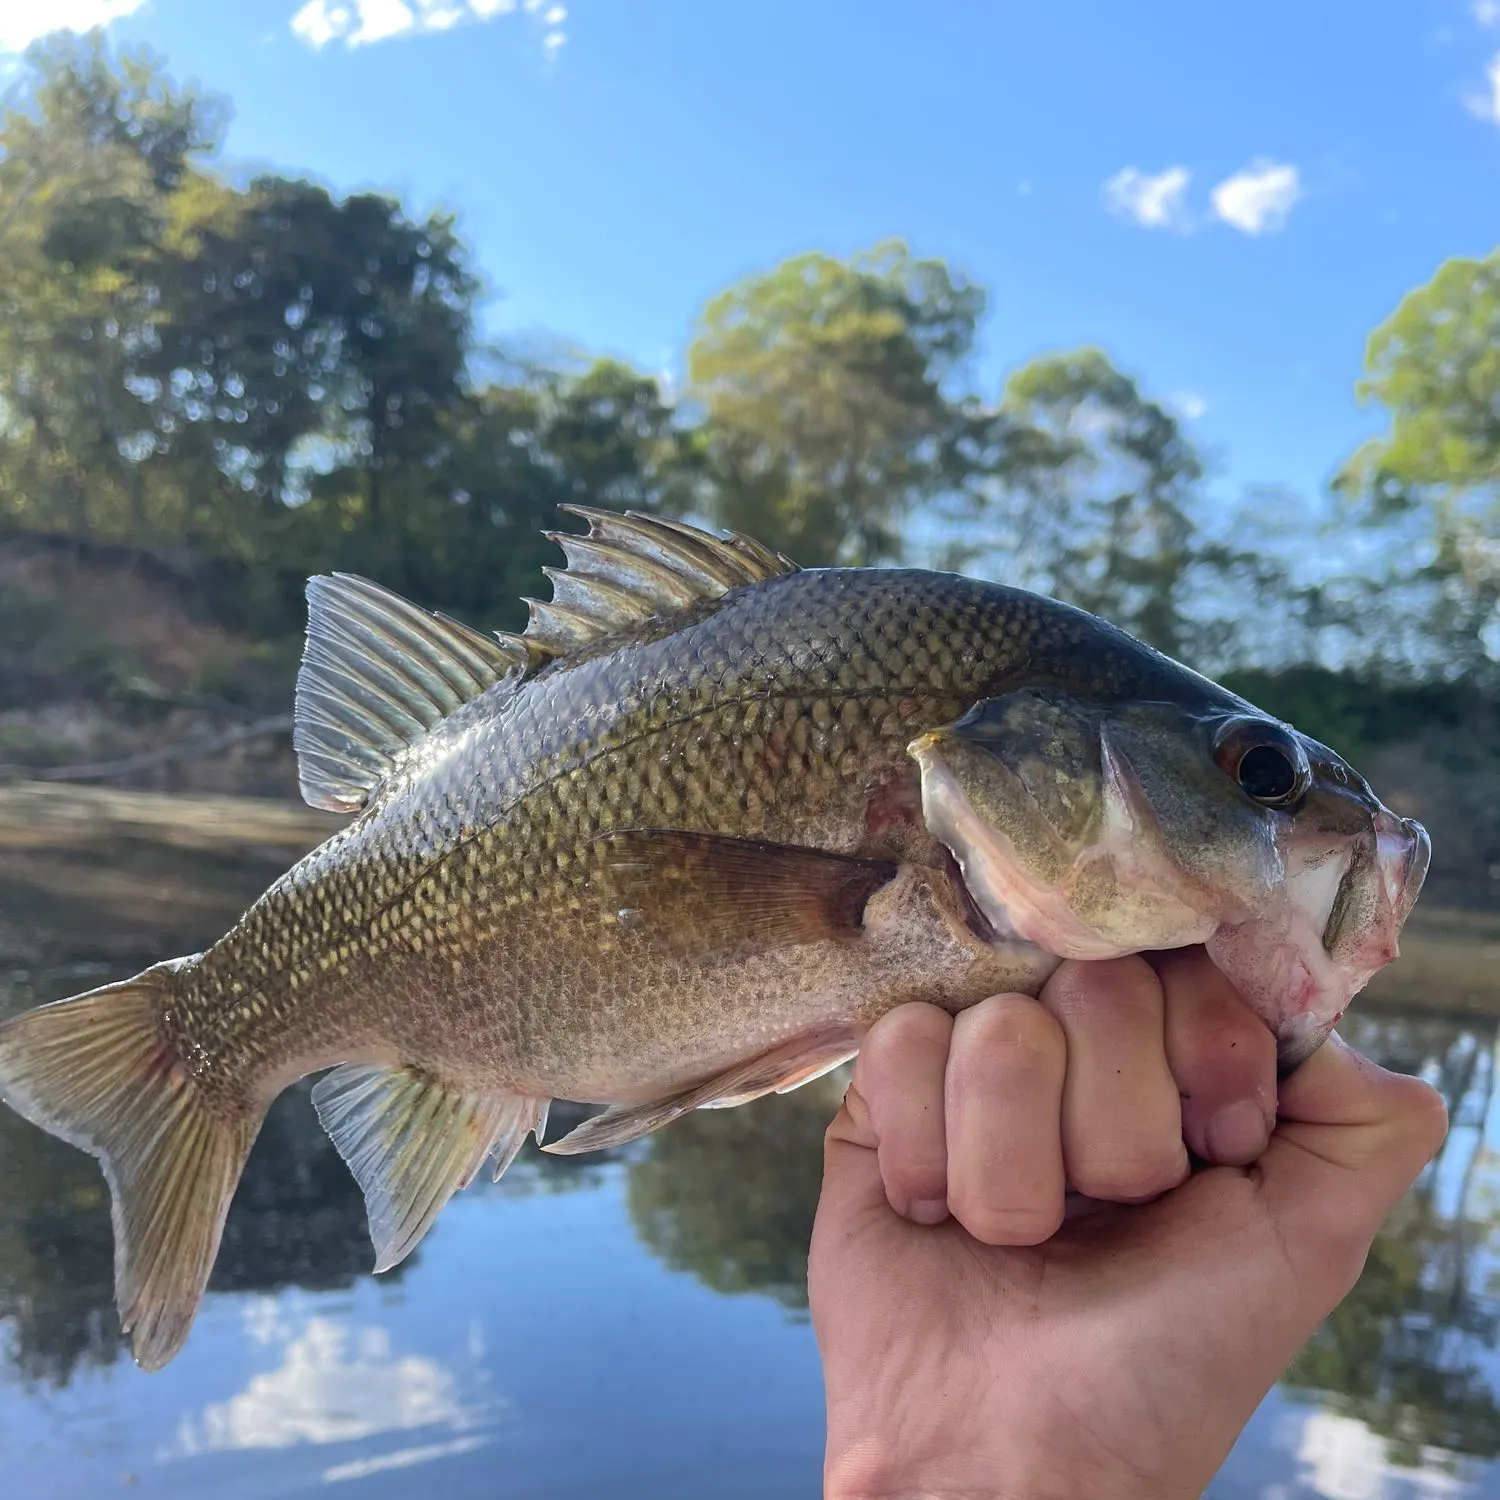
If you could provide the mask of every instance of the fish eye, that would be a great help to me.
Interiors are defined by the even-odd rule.
[[[1305,796],[1311,781],[1311,772],[1300,744],[1280,726],[1263,722],[1240,720],[1232,722],[1221,731],[1215,746],[1215,759],[1220,768],[1233,778],[1243,792],[1261,805],[1281,809],[1293,808]]]

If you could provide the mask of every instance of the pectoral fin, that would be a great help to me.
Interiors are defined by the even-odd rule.
[[[773,1092],[786,1093],[820,1077],[854,1056],[858,1052],[859,1038],[851,1029],[837,1028],[801,1036],[665,1099],[641,1105],[615,1106],[583,1122],[562,1139],[541,1148],[551,1154],[577,1154],[621,1145],[647,1135],[696,1108],[732,1108]]]
[[[753,951],[858,935],[868,899],[895,876],[899,867],[892,861],[853,857],[809,848],[690,832],[649,830],[612,833],[602,837],[601,879],[623,927],[649,933],[653,945],[692,957],[731,951]]]

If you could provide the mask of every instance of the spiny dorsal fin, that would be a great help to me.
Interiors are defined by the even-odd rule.
[[[528,661],[527,652],[512,640],[491,638],[443,616],[422,609],[371,582],[350,574],[313,577],[308,584],[309,626],[296,689],[293,738],[303,798],[312,806],[334,811],[357,811],[388,773],[397,757],[443,718]]]
[[[567,559],[566,569],[544,569],[554,585],[552,601],[526,600],[531,617],[523,635],[501,638],[526,651],[533,662],[565,653],[613,631],[721,595],[731,589],[796,570],[796,564],[741,534],[721,537],[679,521],[629,511],[624,514],[568,504],[559,509],[588,522],[587,536],[557,532],[544,533],[562,547]]]

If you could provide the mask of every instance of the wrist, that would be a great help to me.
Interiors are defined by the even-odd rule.
[[[956,1453],[913,1464],[898,1460],[887,1442],[868,1440],[829,1447],[824,1474],[824,1500],[1098,1500],[1106,1494],[1110,1500],[1188,1500],[1188,1492],[1158,1487],[1112,1469],[1104,1475],[1065,1471],[1068,1466],[1056,1463],[1057,1453],[1030,1452],[1016,1455]]]

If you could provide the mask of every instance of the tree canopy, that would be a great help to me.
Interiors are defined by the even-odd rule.
[[[1492,678],[1500,647],[1500,249],[1483,259],[1450,259],[1428,283],[1410,292],[1370,337],[1359,395],[1386,408],[1388,430],[1358,451],[1342,468],[1336,483],[1353,510],[1369,524],[1383,527],[1390,537],[1390,583],[1412,598],[1424,644],[1438,665],[1452,672]]]
[[[986,294],[958,269],[894,239],[845,257],[809,252],[748,276],[707,302],[691,334],[680,391],[613,358],[561,369],[521,364],[484,345],[475,326],[479,279],[455,218],[272,173],[237,182],[214,167],[226,106],[176,82],[148,55],[112,57],[97,37],[56,39],[34,49],[0,116],[0,528],[117,543],[180,569],[212,568],[227,623],[268,639],[296,633],[307,573],[346,568],[487,626],[514,625],[556,551],[541,535],[565,501],[670,512],[745,531],[807,565],[909,561],[961,566],[1068,598],[1197,665],[1278,669],[1302,662],[1481,680],[1500,645],[1496,478],[1500,473],[1500,259],[1450,262],[1372,335],[1364,393],[1391,412],[1390,431],[1346,464],[1339,484],[1354,515],[1403,539],[1387,567],[1290,584],[1283,557],[1241,540],[1191,437],[1173,410],[1097,347],[1041,355],[1007,374],[993,398],[980,391],[971,361]],[[1250,608],[1278,630],[1245,628]]]

